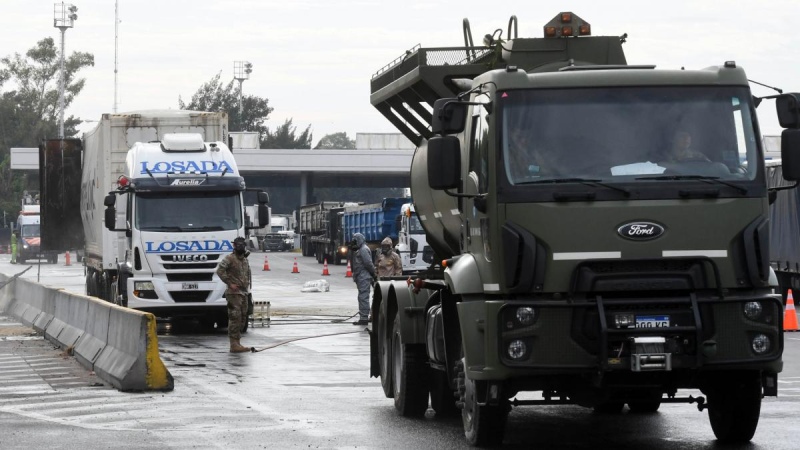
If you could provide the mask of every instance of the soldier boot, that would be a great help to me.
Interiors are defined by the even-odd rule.
[[[237,353],[250,352],[251,350],[250,348],[242,346],[239,339],[235,338],[230,338],[230,352],[233,353]]]

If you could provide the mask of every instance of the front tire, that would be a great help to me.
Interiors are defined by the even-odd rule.
[[[480,405],[477,396],[476,382],[465,375],[465,361],[463,357],[457,364],[456,369],[462,408],[462,421],[466,440],[472,446],[496,446],[502,443],[504,436],[506,424],[510,407],[507,401],[501,399],[498,405]]]
[[[404,417],[423,417],[428,407],[428,392],[425,377],[427,371],[426,356],[423,346],[418,344],[404,344],[401,337],[400,324],[399,314],[395,316],[392,337],[392,366],[395,409]]]
[[[709,418],[712,429],[717,439],[722,443],[745,443],[751,440],[756,430],[759,418],[762,395],[761,379],[759,373],[746,373],[739,375],[731,375],[729,379],[723,382],[715,383],[715,387],[708,391],[708,402]]]

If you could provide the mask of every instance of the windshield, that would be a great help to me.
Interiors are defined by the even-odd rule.
[[[503,117],[501,135],[504,169],[508,182],[512,185],[522,185],[550,180],[581,179],[606,182],[650,182],[654,179],[685,179],[689,177],[710,177],[722,180],[753,180],[760,166],[752,117],[749,89],[736,87],[634,87],[578,89],[520,90],[503,92]]]
[[[40,237],[40,224],[33,224],[31,225],[22,225],[20,233],[22,238],[31,237]]]
[[[409,234],[423,234],[424,231],[416,214],[412,214],[409,218],[408,224],[409,228]]]
[[[142,231],[160,231],[164,232],[187,231],[213,231],[236,230],[242,227],[242,210],[239,192],[224,192],[168,193],[136,194],[136,227]]]

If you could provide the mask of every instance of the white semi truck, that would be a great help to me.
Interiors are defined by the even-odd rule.
[[[423,270],[428,269],[434,261],[434,256],[432,248],[428,245],[425,233],[416,214],[413,203],[406,203],[401,208],[401,214],[399,218],[398,233],[398,242],[395,248],[398,253],[401,257],[403,273],[406,274]]]
[[[225,324],[227,313],[223,284],[214,273],[220,260],[232,250],[232,241],[246,232],[243,198],[245,182],[227,145],[227,114],[163,109],[131,113],[103,115],[97,127],[84,135],[81,213],[86,240],[85,257],[87,293],[121,305],[153,313],[160,317],[199,317],[209,323]],[[266,192],[258,191],[258,223],[269,223],[268,198]]]

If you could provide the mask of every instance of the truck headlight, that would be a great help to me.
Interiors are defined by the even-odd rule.
[[[521,307],[516,310],[516,318],[519,323],[524,326],[531,325],[535,321],[536,317],[536,312],[534,308],[525,306],[527,307]]]
[[[146,299],[157,299],[158,297],[155,292],[153,283],[150,281],[135,281],[134,284],[133,295],[139,298]]]
[[[27,243],[23,243],[22,248],[27,249],[29,248],[29,245]]]
[[[743,307],[743,311],[745,315],[748,319],[754,320],[759,317],[763,309],[761,303],[756,301],[752,301],[750,302],[746,302]]]

